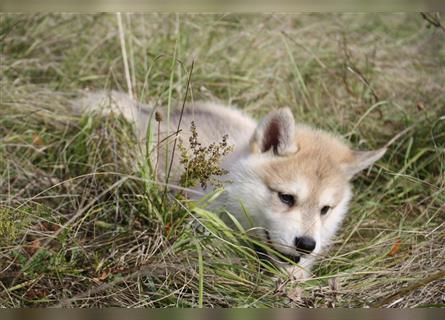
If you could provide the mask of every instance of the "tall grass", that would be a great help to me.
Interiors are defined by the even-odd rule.
[[[0,186],[0,305],[4,307],[31,306],[126,306],[130,307],[203,306],[262,307],[306,306],[313,307],[387,306],[394,307],[443,306],[445,255],[445,157],[445,32],[416,14],[269,15],[122,15],[118,20],[115,14],[83,15],[1,15]],[[74,115],[68,108],[80,91],[101,89],[131,90],[137,99],[166,109],[176,101],[218,99],[260,117],[276,106],[290,106],[298,120],[344,135],[358,149],[381,147],[401,132],[382,161],[357,178],[351,211],[332,248],[320,258],[310,281],[296,284],[267,262],[258,260],[244,229],[230,229],[206,207],[218,191],[196,203],[171,197],[163,201],[163,185],[158,184],[149,162],[134,165],[140,151],[130,125],[118,116]],[[185,94],[192,60],[194,64],[189,94]]]

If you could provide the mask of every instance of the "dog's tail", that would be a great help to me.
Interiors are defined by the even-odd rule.
[[[154,108],[150,105],[140,103],[126,94],[118,91],[105,91],[101,91],[87,92],[83,92],[79,98],[73,102],[71,106],[72,110],[75,114],[90,113],[97,113],[103,115],[107,115],[111,113],[123,116],[128,122],[133,123],[136,134],[138,138],[143,140],[146,136],[148,124],[149,124]]]
[[[139,103],[128,95],[124,93],[116,91],[104,91],[86,92],[82,93],[81,97],[74,101],[71,107],[75,114],[80,114],[87,112],[99,113],[105,115],[111,113],[120,114],[127,120],[132,123],[137,124],[140,122],[142,114],[146,116],[152,113],[153,108],[148,105]]]

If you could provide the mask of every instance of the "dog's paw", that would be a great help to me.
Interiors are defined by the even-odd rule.
[[[293,281],[296,281],[301,282],[307,280],[311,278],[311,275],[309,271],[304,268],[300,266],[286,266],[285,269],[289,276],[289,279]]]
[[[279,278],[275,280],[276,287],[275,294],[277,294],[281,296],[289,298],[291,302],[301,302],[301,301],[303,294],[303,290],[300,286],[289,279],[284,280],[284,279]]]

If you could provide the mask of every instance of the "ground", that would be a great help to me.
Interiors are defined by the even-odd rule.
[[[282,307],[291,306],[324,307],[408,307],[445,306],[445,40],[444,17],[437,14],[243,14],[187,15],[179,14],[98,14],[0,15],[1,76],[0,134],[0,306],[96,306],[155,307],[178,306]],[[183,100],[217,100],[235,105],[258,118],[277,106],[290,106],[297,120],[338,133],[358,149],[378,148],[397,136],[382,160],[358,177],[354,184],[355,195],[347,220],[327,253],[319,258],[310,281],[303,283],[287,282],[285,275],[268,265],[261,265],[242,232],[229,230],[203,203],[192,203],[183,198],[167,195],[154,179],[149,161],[135,167],[133,158],[138,149],[129,124],[116,116],[74,115],[66,108],[82,90],[113,89],[130,92],[139,100],[164,107]],[[190,93],[184,97],[190,72]]]

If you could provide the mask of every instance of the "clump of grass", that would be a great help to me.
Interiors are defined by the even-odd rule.
[[[23,227],[18,223],[21,219],[13,210],[5,206],[0,206],[0,243],[4,244],[9,242],[15,240],[20,232],[21,232]]]
[[[233,150],[233,146],[227,144],[228,135],[224,135],[221,142],[217,143],[216,142],[212,143],[208,146],[203,146],[198,140],[198,134],[194,120],[191,123],[191,135],[189,138],[189,150],[185,145],[181,139],[178,147],[181,153],[181,158],[180,162],[184,167],[184,171],[180,178],[180,185],[187,188],[194,187],[199,183],[201,187],[205,190],[209,183],[215,187],[221,187],[222,183],[214,176],[223,176],[227,174],[227,170],[220,167],[221,158],[225,156]]]

